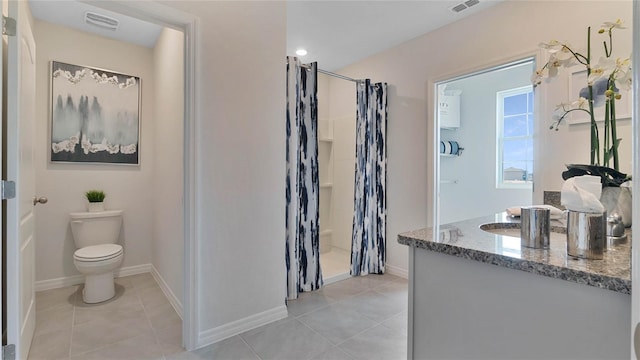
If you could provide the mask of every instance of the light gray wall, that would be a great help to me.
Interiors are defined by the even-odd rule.
[[[154,103],[153,53],[151,49],[103,38],[45,22],[36,20],[34,30],[37,49],[36,54],[36,98],[35,163],[37,195],[49,197],[47,205],[36,207],[36,281],[48,280],[75,275],[79,275],[73,263],[74,243],[69,224],[68,212],[86,211],[84,191],[92,189],[101,189],[106,192],[105,207],[109,209],[124,209],[122,237],[119,242],[124,246],[124,267],[150,263],[152,242],[152,209],[154,196],[153,190],[153,156],[155,145],[153,131]],[[50,121],[49,114],[49,84],[51,60],[96,67],[141,77],[142,97],[140,143],[140,166],[71,164],[52,163],[48,162]]]
[[[152,207],[153,223],[152,263],[156,269],[180,303],[183,303],[184,263],[183,208],[183,169],[184,97],[184,38],[184,33],[164,27],[153,51],[155,89],[153,129],[154,139],[157,145],[153,154],[154,170],[153,189],[154,195]]]
[[[198,17],[199,25],[197,84],[199,97],[195,126],[198,146],[196,150],[197,238],[198,272],[199,331],[209,335],[231,328],[243,320],[285,306],[286,278],[284,250],[285,228],[285,93],[286,11],[284,2],[197,2],[172,1],[163,3]]]
[[[455,140],[465,149],[460,157],[440,157],[440,179],[455,179],[458,183],[440,183],[440,220],[441,224],[488,215],[503,211],[508,207],[530,205],[532,200],[532,189],[496,189],[496,92],[530,85],[530,77],[533,70],[532,66],[519,66],[513,68],[481,74],[447,83],[447,90],[461,90],[460,127],[454,130],[441,129],[441,140]]]

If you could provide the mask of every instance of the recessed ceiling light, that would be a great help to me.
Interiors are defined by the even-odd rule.
[[[304,56],[308,53],[307,52],[305,49],[299,48],[301,49],[296,50],[296,54],[300,56]]]

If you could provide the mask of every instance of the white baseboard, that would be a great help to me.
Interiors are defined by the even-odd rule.
[[[386,265],[386,272],[391,275],[393,275],[407,279],[409,278],[408,270],[403,268],[387,264]]]
[[[217,342],[256,328],[281,319],[286,318],[288,314],[286,305],[282,305],[275,308],[254,315],[214,328],[203,331],[198,334],[198,338],[196,348],[200,348]]]
[[[48,290],[81,284],[84,282],[84,276],[80,274],[70,276],[52,279],[36,281],[34,287],[36,292]],[[137,265],[121,268],[115,271],[114,272],[114,278],[133,275],[150,272],[152,268],[152,264],[143,264],[141,265]]]
[[[151,263],[151,273],[154,278],[174,309],[181,319],[183,318],[183,307],[181,301],[177,298],[164,279],[155,267]]]

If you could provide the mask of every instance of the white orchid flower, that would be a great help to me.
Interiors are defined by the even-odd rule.
[[[571,108],[576,109],[586,109],[588,106],[588,101],[586,98],[582,97],[578,98],[580,99],[574,101],[570,104]]]
[[[590,74],[587,80],[588,85],[592,85],[597,80],[604,77],[608,77],[615,71],[617,67],[616,65],[616,61],[612,59],[604,57],[600,57],[599,61],[595,66],[591,68]]]
[[[618,19],[614,22],[604,22],[602,26],[603,28],[607,29],[611,29],[615,28],[620,29],[627,29],[623,25],[624,22],[620,19]]]
[[[563,47],[563,43],[560,42],[556,40],[552,40],[546,43],[544,42],[539,43],[538,47],[548,50],[558,50]]]
[[[626,70],[628,71],[624,71],[620,70],[616,72],[616,75],[614,80],[615,82],[615,86],[619,89],[627,90],[627,91],[631,90],[632,80],[632,73],[631,69]]]

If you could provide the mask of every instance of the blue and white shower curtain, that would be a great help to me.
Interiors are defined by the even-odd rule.
[[[287,56],[287,67],[286,158],[286,257],[287,279],[287,300],[297,299],[299,292],[319,289],[323,284],[320,266],[319,241],[319,197],[317,109],[317,63],[312,63],[307,68],[302,66],[298,58]]]
[[[357,82],[356,144],[356,153],[354,213],[352,237],[351,275],[382,274],[385,270],[386,248],[386,166],[387,162],[386,151],[387,95],[387,83],[371,84],[369,79]]]

